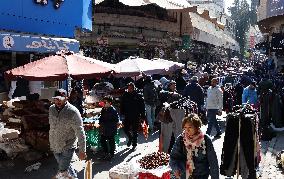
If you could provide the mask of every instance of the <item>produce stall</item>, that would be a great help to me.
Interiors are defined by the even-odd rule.
[[[34,149],[45,152],[49,151],[49,143],[48,134],[49,130],[48,115],[48,109],[51,104],[48,100],[12,100],[10,101],[6,101],[3,106],[4,110],[3,114],[1,116],[1,122],[5,124],[5,128],[12,129],[19,131],[19,137],[23,139],[25,143],[29,145]]]
[[[142,179],[148,178],[146,179],[170,179],[171,177],[171,170],[169,166],[169,154],[167,154],[163,152],[153,152],[155,153],[148,154],[137,160],[132,160],[131,162],[125,163],[120,164],[113,167],[109,172],[109,177],[112,179],[133,179],[137,178]]]

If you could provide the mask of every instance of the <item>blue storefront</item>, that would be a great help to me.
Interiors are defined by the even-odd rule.
[[[87,30],[92,30],[92,0],[67,0],[63,1],[47,0],[1,0],[0,5],[0,84],[0,93],[6,90],[8,85],[4,83],[3,72],[14,67],[25,64],[34,59],[38,56],[39,57],[62,50],[79,51],[79,42],[75,39],[76,29]]]

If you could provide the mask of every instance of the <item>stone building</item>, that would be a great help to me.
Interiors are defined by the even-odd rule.
[[[196,6],[192,6],[185,0],[133,0],[135,1],[121,0],[112,1],[110,0],[96,1],[94,8],[93,32],[81,32],[77,34],[77,39],[79,39],[83,50],[86,55],[94,57],[98,59],[114,63],[130,56],[139,56],[145,58],[152,58],[157,57],[170,59],[185,62],[190,60],[205,59],[217,60],[220,56],[224,56],[228,55],[227,49],[231,49],[238,50],[238,46],[232,37],[231,37],[224,32],[225,26],[220,23],[217,18],[210,17],[208,11],[198,12]]]
[[[106,0],[101,2],[97,1],[94,7],[94,19],[93,23],[94,27],[92,32],[84,32],[78,33],[77,38],[79,38],[81,43],[86,47],[90,54],[99,59],[111,62],[116,62],[129,56],[138,56],[146,58],[162,57],[172,57],[175,49],[181,45],[179,22],[175,14],[169,15],[166,8],[183,8],[183,6],[170,3],[164,3],[159,6],[159,5],[151,3],[141,3],[137,0],[128,2],[124,1],[116,1]]]

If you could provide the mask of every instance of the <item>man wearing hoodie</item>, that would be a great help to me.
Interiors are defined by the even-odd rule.
[[[208,127],[207,130],[206,134],[210,135],[211,133],[212,127],[215,126],[217,133],[215,136],[215,138],[219,138],[221,136],[221,132],[220,127],[217,120],[216,115],[220,115],[222,114],[223,104],[223,93],[221,89],[217,84],[218,84],[218,82],[217,78],[213,78],[211,81],[211,86],[208,88],[207,93],[207,97],[205,107],[207,110]]]

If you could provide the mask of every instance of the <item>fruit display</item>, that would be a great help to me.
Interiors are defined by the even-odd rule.
[[[138,161],[140,165],[143,169],[155,169],[159,167],[164,165],[168,165],[169,161],[169,154],[162,152],[155,152],[150,154],[149,154],[143,157]]]

